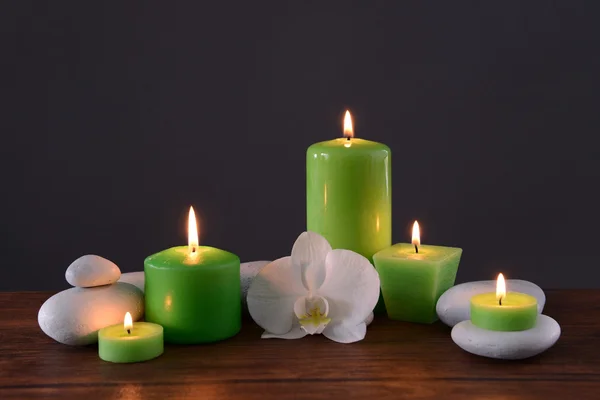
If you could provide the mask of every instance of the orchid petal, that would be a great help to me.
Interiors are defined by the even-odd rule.
[[[374,319],[374,314],[375,313],[371,312],[364,322],[365,322],[366,326],[369,326],[372,322]]]
[[[380,282],[377,271],[365,257],[351,251],[338,249],[330,251],[326,258],[326,277],[317,294],[328,299],[332,324],[343,323],[348,326],[353,326],[363,323],[375,307],[379,298]]]
[[[293,246],[291,255],[292,263],[295,267],[300,267],[302,271],[302,280],[303,284],[308,291],[312,293],[318,289],[324,281],[326,272],[325,265],[325,260],[327,255],[332,249],[330,245],[324,237],[314,232],[308,231],[301,234],[297,239]]]
[[[303,297],[307,294],[302,284],[299,268],[294,268],[291,261],[291,257],[287,256],[274,261],[264,267],[254,279],[248,291],[247,300],[249,312],[255,322],[268,332],[275,335],[281,335],[289,333],[296,318],[294,314],[294,304],[299,297]]]
[[[335,324],[328,325],[323,332],[323,335],[332,340],[339,343],[351,343],[359,341],[365,338],[366,334],[366,324],[363,322],[357,325]]]
[[[286,333],[282,334],[275,334],[265,331],[260,338],[265,339],[277,338],[280,339],[298,339],[303,337],[308,334],[298,325],[294,325],[290,331]]]

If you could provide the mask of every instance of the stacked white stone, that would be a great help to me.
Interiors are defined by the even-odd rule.
[[[69,345],[85,345],[97,342],[97,333],[99,329],[112,325],[122,323],[126,313],[130,312],[134,321],[139,320],[144,314],[144,299],[143,292],[135,285],[118,281],[121,276],[120,270],[116,264],[99,256],[93,255],[85,255],[74,261],[67,269],[65,274],[67,282],[76,287],[62,291],[51,297],[43,304],[38,313],[38,323],[43,332],[53,339],[61,343]]]
[[[465,351],[481,356],[500,359],[522,359],[534,356],[541,353],[554,345],[560,336],[561,332],[560,326],[554,319],[542,314],[546,299],[544,292],[540,287],[531,282],[522,280],[507,280],[507,286],[511,291],[528,294],[537,299],[539,316],[535,327],[524,331],[515,331],[507,332],[486,330],[473,325],[470,319],[470,300],[474,295],[496,291],[496,280],[489,280],[459,284],[451,288],[440,297],[436,306],[436,311],[441,321],[453,328],[451,334],[452,340]]]

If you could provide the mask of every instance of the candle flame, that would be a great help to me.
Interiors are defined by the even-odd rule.
[[[125,315],[124,320],[124,329],[129,333],[131,330],[133,326],[132,317],[130,313],[128,311]]]
[[[417,248],[421,245],[420,236],[420,232],[419,225],[417,221],[415,221],[413,225],[412,234],[412,244]]]
[[[199,241],[198,238],[198,233],[196,216],[192,206],[190,206],[188,221],[188,244],[189,256],[193,256],[197,255],[197,249]]]
[[[352,118],[350,113],[347,109],[344,117],[344,126],[343,130],[345,138],[349,139],[354,137],[353,128],[353,123]]]
[[[506,296],[506,286],[504,277],[502,273],[501,272],[498,276],[497,280],[496,291],[496,297],[499,302],[500,306],[502,301]]]

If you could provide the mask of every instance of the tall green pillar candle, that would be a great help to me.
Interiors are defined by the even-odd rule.
[[[498,278],[497,289],[496,293],[491,292],[473,296],[470,301],[470,313],[471,321],[474,325],[484,329],[495,331],[521,331],[533,328],[536,324],[538,314],[537,309],[537,299],[527,294],[515,292],[507,292],[503,275],[501,273]]]
[[[389,319],[421,323],[433,323],[438,319],[436,311],[436,304],[440,296],[454,284],[462,252],[460,248],[425,245],[404,243],[396,244],[375,254],[374,259],[375,266],[380,276],[381,288]]]
[[[117,363],[129,363],[146,361],[160,356],[164,352],[163,333],[163,328],[159,325],[146,322],[140,322],[132,323],[131,316],[128,312],[128,317],[125,318],[125,323],[111,326],[99,330],[98,335],[98,348],[100,358],[106,361]]]
[[[238,333],[241,327],[240,260],[236,255],[220,249],[204,246],[197,246],[197,237],[194,241],[190,240],[190,245],[171,248],[147,257],[144,262],[145,280],[145,317],[147,321],[158,323],[164,327],[165,341],[171,343],[191,344],[213,342],[231,337]],[[190,210],[190,222],[194,211]]]
[[[352,137],[352,124],[350,115],[347,111],[344,126],[344,137],[311,145],[307,151],[306,163],[307,179],[307,229],[320,234],[327,239],[334,249],[347,249],[357,252],[372,261],[372,256],[377,252],[391,245],[391,151],[386,145],[375,142]]]

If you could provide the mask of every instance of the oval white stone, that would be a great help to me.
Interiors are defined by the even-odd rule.
[[[470,321],[463,321],[455,325],[451,332],[452,340],[465,351],[481,356],[492,358],[514,360],[528,358],[541,353],[554,345],[560,336],[561,328],[555,320],[545,315],[539,315],[536,326],[530,330],[511,332],[490,331],[475,326]]]
[[[85,255],[73,261],[67,269],[65,275],[67,282],[73,286],[80,287],[93,287],[111,284],[117,282],[121,274],[120,270],[116,264],[102,257],[95,255]]]
[[[472,296],[483,293],[491,292],[495,292],[496,288],[496,280],[470,282],[457,285],[447,290],[439,299],[436,305],[436,311],[438,316],[442,322],[451,327],[462,321],[470,320],[470,300]],[[506,285],[509,292],[518,292],[528,294],[536,298],[538,303],[538,314],[542,312],[544,307],[546,298],[542,289],[538,286],[531,282],[523,280],[507,280]]]
[[[41,307],[38,314],[38,323],[43,332],[58,342],[70,345],[85,345],[97,342],[97,331],[107,326],[123,323],[126,312],[130,312],[134,321],[138,320],[142,317],[144,310],[144,299],[143,294],[136,286],[126,283],[114,283],[116,284],[90,288],[71,288],[58,293],[48,299]]]
[[[247,294],[250,286],[253,280],[261,269],[272,261],[253,261],[253,262],[240,263],[240,270],[241,288],[243,309],[247,309]]]
[[[122,273],[120,278],[119,281],[120,282],[128,283],[134,285],[139,288],[142,292],[144,292],[145,276],[143,271],[138,272]]]

